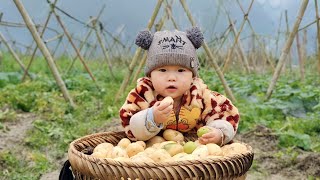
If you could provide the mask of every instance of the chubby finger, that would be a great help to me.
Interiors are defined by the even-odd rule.
[[[153,106],[156,107],[158,107],[160,105],[161,101],[156,101],[158,102],[155,102]]]
[[[201,144],[216,143],[216,138],[215,137],[205,138],[201,137],[200,139],[199,137],[199,141]]]
[[[173,109],[173,105],[169,105],[171,106],[168,106],[161,111],[166,114],[171,113],[172,109]]]
[[[160,105],[158,107],[159,110],[162,111],[171,106],[174,106],[172,104],[168,103],[160,103]]]
[[[210,138],[215,137],[215,134],[213,132],[209,132],[204,134],[200,137],[203,138]]]

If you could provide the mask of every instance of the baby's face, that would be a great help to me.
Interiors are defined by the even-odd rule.
[[[157,92],[161,95],[165,97],[167,96],[171,96],[174,100],[176,100],[180,99],[185,92],[190,89],[191,84],[193,80],[193,76],[192,71],[188,69],[181,66],[175,66],[169,65],[171,66],[165,66],[158,68],[155,69],[151,72],[150,77],[151,80],[155,90]]]

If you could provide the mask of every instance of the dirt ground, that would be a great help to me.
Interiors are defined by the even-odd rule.
[[[308,152],[296,149],[297,155],[293,156],[280,150],[277,146],[277,137],[273,135],[270,130],[262,126],[258,126],[253,130],[244,134],[238,134],[235,139],[246,143],[253,147],[254,153],[254,162],[249,171],[247,177],[248,180],[288,180],[286,179],[295,180],[299,180],[308,179],[308,177],[316,177],[316,179],[320,179],[320,153]],[[0,151],[4,149],[23,148],[23,140],[28,129],[32,128],[32,121],[36,119],[36,116],[30,113],[25,113],[17,115],[17,121],[4,123],[5,128],[0,134]],[[57,160],[57,170],[42,175],[41,180],[56,180],[59,176],[60,169],[67,158],[65,155],[65,158]],[[113,131],[122,130],[122,129],[118,120],[114,119],[103,127],[96,129],[96,132]]]

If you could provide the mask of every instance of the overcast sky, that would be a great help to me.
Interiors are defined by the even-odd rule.
[[[72,16],[83,22],[87,22],[90,16],[96,16],[103,6],[106,6],[100,19],[106,29],[115,35],[123,28],[121,38],[124,43],[132,44],[138,31],[145,28],[151,16],[157,1],[155,0],[59,0],[57,6]],[[211,39],[214,36],[219,36],[228,26],[228,22],[226,14],[221,7],[224,6],[226,11],[230,13],[232,19],[236,21],[236,25],[238,30],[243,19],[243,13],[235,0],[187,0],[187,4],[198,24],[204,32],[207,39]],[[288,10],[288,18],[290,27],[292,27],[297,15],[301,1],[299,0],[255,0],[249,15],[249,19],[256,33],[261,35],[275,39],[278,30],[280,17],[282,13],[281,32],[286,30],[284,15],[284,11]],[[44,24],[49,11],[49,6],[45,0],[21,0],[25,7],[36,24]],[[9,40],[19,42],[23,44],[30,44],[32,38],[26,28],[19,28],[5,27],[0,25],[0,32]],[[13,1],[9,0],[1,0],[0,10],[3,14],[1,20],[8,22],[23,22],[23,21]],[[80,38],[84,36],[88,30],[84,25],[68,17],[60,12],[58,12],[70,32],[74,35]],[[191,26],[178,0],[175,0],[172,8],[174,17],[182,31]],[[315,14],[314,1],[310,0],[305,16],[301,24],[302,27],[315,20]],[[314,41],[316,34],[315,24],[307,30],[309,30],[308,37]],[[54,17],[52,17],[49,26],[62,32]],[[247,10],[250,0],[239,0],[242,4],[245,11]],[[49,39],[56,35],[52,32],[49,32],[44,35],[44,39]],[[168,22],[166,28],[172,28],[172,23]],[[245,31],[250,32],[249,26],[245,26]],[[163,15],[163,9],[161,9],[159,14]],[[214,27],[214,23],[217,16],[217,22]],[[0,48],[4,48],[2,44]]]

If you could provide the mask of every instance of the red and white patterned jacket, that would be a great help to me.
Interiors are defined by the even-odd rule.
[[[163,129],[174,129],[182,132],[195,131],[199,128],[205,125],[221,129],[225,135],[225,139],[224,143],[227,143],[232,140],[237,130],[240,117],[238,110],[232,103],[231,101],[224,96],[216,92],[209,90],[206,84],[204,84],[202,79],[198,78],[195,78],[191,86],[190,90],[185,93],[182,98],[180,111],[178,116],[176,116],[173,110],[170,116],[164,123]],[[124,127],[128,138],[132,140],[147,140],[159,133],[161,129],[156,132],[150,132],[145,126],[145,121],[147,114],[147,109],[153,106],[155,102],[163,99],[164,97],[154,91],[152,83],[148,77],[142,77],[137,82],[137,86],[129,92],[125,102],[119,111],[122,122],[122,126]]]

